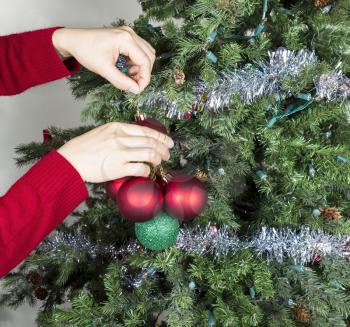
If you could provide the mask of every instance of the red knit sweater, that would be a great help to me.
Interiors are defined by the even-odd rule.
[[[0,277],[5,275],[18,264],[54,229],[88,196],[87,189],[80,175],[70,163],[54,150],[45,156],[11,187],[7,193],[0,198]],[[68,76],[79,68],[79,64],[73,58],[62,63],[52,43],[52,34],[57,27],[46,29],[5,36],[0,36],[0,95],[14,95],[34,86]]]

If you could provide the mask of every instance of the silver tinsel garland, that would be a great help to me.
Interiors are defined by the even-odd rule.
[[[294,52],[281,48],[274,52],[268,52],[269,58],[268,62],[260,62],[256,64],[257,67],[249,65],[241,69],[224,72],[221,79],[219,79],[214,87],[210,88],[206,85],[208,92],[208,100],[205,104],[209,110],[217,111],[227,106],[231,97],[238,94],[244,102],[248,104],[265,95],[277,94],[282,91],[281,82],[288,76],[293,77],[298,76],[306,66],[317,63],[317,59],[314,52],[307,50],[302,50],[298,52]]]
[[[296,231],[289,228],[279,229],[268,227],[262,227],[261,230],[255,232],[252,237],[246,240],[241,240],[234,234],[230,234],[225,226],[217,230],[212,225],[206,228],[182,229],[177,242],[177,246],[187,252],[193,252],[199,254],[210,253],[216,258],[237,252],[242,249],[250,249],[255,253],[258,258],[266,258],[268,262],[275,261],[281,263],[286,260],[291,259],[296,264],[304,264],[312,262],[318,256],[329,256],[337,258],[349,258],[348,245],[349,238],[338,235],[331,235],[319,230],[312,230],[305,228]]]
[[[88,253],[93,259],[100,255],[103,256],[109,256],[113,259],[118,259],[119,256],[122,256],[128,253],[133,253],[141,249],[141,245],[136,242],[132,242],[121,247],[117,249],[114,245],[110,244],[109,245],[103,244],[99,242],[95,244],[89,240],[86,236],[82,235],[67,234],[62,232],[55,232],[41,243],[38,250],[45,253],[52,252],[65,254],[65,249],[67,248],[75,252],[79,252]]]
[[[241,98],[244,103],[249,104],[255,100],[264,96],[271,95],[284,95],[291,96],[288,91],[282,89],[282,81],[288,77],[297,77],[303,69],[310,65],[316,64],[318,60],[314,52],[307,49],[303,49],[297,52],[282,48],[276,50],[268,53],[269,57],[269,61],[259,61],[253,65],[249,64],[242,68],[227,71],[222,73],[219,79],[212,85],[202,81],[197,81],[193,89],[193,93],[195,98],[194,106],[201,105],[208,110],[214,112],[218,112],[228,106],[232,96],[237,95]],[[315,78],[316,98],[320,100],[325,99],[329,101],[336,100],[344,100],[350,98],[350,79],[343,74],[337,65],[335,70],[318,78]],[[182,118],[184,113],[179,110],[177,102],[169,99],[166,90],[153,89],[140,99],[140,106],[144,108],[155,107],[161,107],[165,109],[169,118],[172,117]],[[205,94],[206,101],[203,104],[202,97]]]
[[[319,78],[315,80],[316,93],[319,97],[327,100],[328,101],[332,101],[337,99],[344,100],[350,99],[350,78],[346,77],[339,68],[340,65],[338,65],[335,70],[328,74],[322,74]]]
[[[242,249],[249,249],[253,251],[258,258],[265,258],[268,262],[275,261],[281,263],[287,260],[291,260],[296,264],[306,264],[312,262],[318,256],[330,256],[334,258],[350,258],[350,237],[346,237],[338,235],[331,235],[319,230],[311,230],[308,228],[302,228],[297,231],[289,228],[277,229],[269,227],[263,227],[254,233],[250,238],[244,239],[240,239],[236,234],[232,233],[224,226],[219,229],[214,225],[209,225],[206,227],[197,227],[192,229],[184,228],[181,229],[175,246],[180,249],[188,253],[209,254],[217,259],[223,256],[231,255]],[[113,245],[104,245],[99,243],[95,244],[88,240],[85,236],[60,233],[56,233],[53,237],[47,239],[42,242],[39,248],[40,251],[55,253],[61,252],[64,253],[67,248],[72,251],[88,253],[93,258],[100,255],[109,257],[117,260],[119,256],[137,252],[143,248],[139,243],[135,241],[118,248]]]

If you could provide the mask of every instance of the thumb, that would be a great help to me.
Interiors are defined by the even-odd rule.
[[[123,73],[113,65],[109,65],[101,72],[101,76],[105,78],[113,85],[117,88],[121,90],[128,91],[136,94],[140,92],[140,89],[138,85],[134,80]]]

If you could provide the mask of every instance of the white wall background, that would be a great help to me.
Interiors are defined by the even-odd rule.
[[[31,89],[20,95],[12,97],[0,97],[0,195],[3,195],[6,191],[26,170],[16,168],[13,158],[15,157],[14,148],[21,143],[26,143],[33,140],[40,141],[42,137],[42,129],[52,125],[64,128],[78,126],[80,122],[80,113],[85,103],[77,102],[71,95],[65,80],[61,80]],[[109,24],[119,17],[131,22],[138,16],[141,10],[137,0],[62,0],[55,1],[41,0],[0,0],[0,35],[54,26],[81,27],[99,27]],[[17,310],[0,309],[0,327],[30,327],[35,326],[36,309],[25,306]]]

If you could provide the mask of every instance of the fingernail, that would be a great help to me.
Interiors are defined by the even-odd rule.
[[[129,90],[129,92],[131,92],[135,94],[139,93],[139,89],[136,87],[131,87]]]

